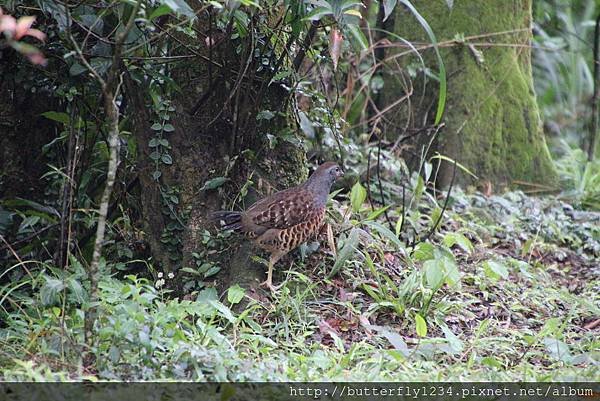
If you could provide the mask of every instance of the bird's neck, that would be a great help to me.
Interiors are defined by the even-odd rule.
[[[317,177],[311,176],[305,184],[306,189],[307,189],[313,193],[315,197],[315,201],[318,206],[323,206],[326,204],[331,187],[332,184],[330,180],[322,177]]]

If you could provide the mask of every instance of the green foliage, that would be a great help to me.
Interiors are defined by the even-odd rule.
[[[1,199],[0,204],[0,236],[11,239],[11,249],[0,243],[3,270],[0,274],[0,368],[3,380],[322,380],[394,380],[401,375],[408,380],[456,379],[487,380],[557,380],[575,376],[597,380],[598,342],[594,331],[581,329],[598,316],[596,277],[593,263],[600,253],[600,233],[593,214],[583,215],[557,200],[527,198],[522,193],[488,196],[453,191],[445,215],[435,186],[434,161],[453,161],[444,155],[421,156],[418,171],[410,173],[396,146],[381,140],[374,166],[371,135],[379,134],[372,107],[385,82],[373,53],[373,13],[357,1],[277,2],[256,3],[252,1],[196,3],[178,0],[143,3],[124,47],[121,76],[148,90],[148,143],[132,134],[136,121],[124,96],[117,99],[121,115],[121,159],[101,265],[95,349],[84,348],[84,318],[90,306],[87,275],[108,156],[99,86],[94,83],[65,33],[72,32],[95,71],[104,78],[111,67],[112,41],[97,39],[122,30],[136,2],[120,0],[101,10],[82,3],[65,10],[58,2],[39,1],[41,27],[51,33],[48,51],[62,64],[29,81],[17,67],[10,79],[21,79],[30,90],[56,93],[57,107],[41,115],[56,127],[56,136],[42,147],[51,162],[44,177],[45,191],[38,199]],[[281,292],[268,296],[234,285],[218,294],[216,284],[228,266],[224,259],[231,251],[230,234],[200,230],[188,265],[183,265],[182,243],[190,212],[188,197],[205,196],[212,190],[227,192],[237,181],[225,171],[210,171],[192,192],[170,181],[180,167],[174,149],[180,129],[176,99],[183,91],[175,79],[177,74],[190,73],[220,39],[231,44],[235,60],[247,58],[247,65],[228,66],[225,75],[237,76],[232,82],[215,73],[217,90],[256,81],[262,86],[288,89],[308,149],[324,160],[343,155],[351,180],[330,199],[329,218],[335,233],[308,257],[290,266]],[[171,265],[163,266],[147,252],[147,228],[140,221],[146,211],[139,205],[138,166],[149,166],[165,223],[160,239]],[[559,166],[569,190],[564,198],[588,209],[598,208],[598,164],[584,165],[580,152],[567,153]],[[417,19],[435,50],[439,71],[422,68],[440,84],[435,121],[440,123],[446,98],[446,74],[434,30],[409,1],[400,1]],[[275,119],[291,117],[270,107],[242,117],[267,128]],[[265,132],[268,151],[281,142],[297,146],[297,137],[287,132]],[[242,149],[226,161],[230,167],[243,157],[262,157],[256,149]],[[207,15],[211,12],[211,29],[199,31],[190,21]],[[87,350],[97,358],[95,366],[84,374],[81,357]],[[239,190],[241,199],[259,182],[251,174]],[[310,68],[296,70],[292,65],[302,50]],[[339,50],[331,51],[333,29],[340,29],[348,40],[335,36]],[[170,288],[181,276],[182,296],[176,298]],[[384,15],[389,18],[397,1],[384,1]],[[317,30],[310,46],[302,45],[312,26]],[[65,262],[56,256],[66,233]],[[206,121],[202,108],[185,116]],[[278,26],[273,26],[273,16],[285,8]],[[343,56],[337,66],[326,50]],[[467,174],[474,174],[457,162],[457,167]],[[67,157],[76,162],[70,171]]]
[[[579,147],[587,133],[587,127],[590,120],[590,101],[593,87],[592,66],[592,54],[594,26],[598,8],[593,0],[588,2],[575,2],[577,6],[567,3],[535,2],[535,30],[534,73],[537,97],[543,117],[546,132],[552,140],[554,151],[560,155],[564,151],[559,141],[564,140],[572,147]]]
[[[586,209],[600,211],[600,158],[590,162],[587,161],[587,156],[581,149],[573,149],[563,141],[562,148],[564,153],[562,157],[557,160],[557,166],[562,182],[564,190],[561,196],[565,199],[577,206]]]
[[[591,99],[594,86],[593,75],[593,49],[595,22],[599,10],[597,2],[580,2],[577,7],[563,3],[553,5],[543,2],[537,2],[535,12],[537,18],[536,27],[536,50],[534,54],[534,72],[538,102],[543,114],[545,129],[557,159],[557,167],[561,181],[562,196],[579,208],[594,210],[600,210],[599,192],[600,168],[597,162],[588,163],[584,154],[579,148],[587,141],[591,119]]]

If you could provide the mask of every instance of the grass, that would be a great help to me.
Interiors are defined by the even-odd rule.
[[[351,212],[331,216],[339,233],[337,259],[350,237],[348,226],[361,231],[355,252],[342,263],[339,273],[327,278],[337,258],[322,240],[320,248],[302,261],[295,261],[290,269],[280,268],[275,278],[286,283],[277,295],[246,292],[235,286],[220,298],[212,288],[200,291],[194,300],[173,300],[147,280],[130,275],[120,278],[106,276],[101,285],[102,315],[98,329],[98,370],[86,371],[81,367],[82,305],[74,288],[66,286],[50,296],[47,289],[30,298],[17,290],[8,296],[26,312],[9,312],[0,333],[0,364],[3,380],[76,380],[87,378],[130,380],[270,380],[315,381],[324,380],[448,380],[590,380],[600,380],[599,361],[600,276],[598,262],[600,236],[595,221],[579,222],[568,219],[569,208],[552,198],[536,199],[517,193],[487,197],[457,192],[445,220],[430,242],[407,248],[407,238],[399,245],[364,218],[371,213],[363,204]],[[430,224],[434,202],[407,214],[408,225]],[[349,203],[334,201],[334,210],[351,209]],[[57,284],[49,269],[45,286]],[[391,219],[399,217],[390,210]]]

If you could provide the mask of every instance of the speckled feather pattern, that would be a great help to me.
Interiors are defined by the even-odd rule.
[[[321,165],[305,183],[299,186],[278,192],[259,201],[243,212],[232,212],[223,211],[214,213],[214,218],[219,220],[223,229],[231,229],[242,234],[253,241],[257,246],[271,252],[269,270],[265,284],[271,286],[271,276],[272,266],[283,256],[304,242],[316,236],[323,225],[328,194],[334,181],[343,174],[337,164],[329,162]]]
[[[325,208],[316,204],[314,195],[303,187],[296,187],[276,194],[258,202],[248,209],[242,219],[242,230],[248,237],[256,240],[257,245],[269,251],[275,251],[288,252],[315,235],[322,226]]]

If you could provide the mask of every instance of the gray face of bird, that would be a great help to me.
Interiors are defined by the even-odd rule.
[[[310,178],[307,183],[307,187],[311,189],[317,196],[320,203],[325,203],[331,187],[337,179],[343,176],[343,172],[337,164],[333,163],[328,163],[325,165],[321,165]]]
[[[328,171],[330,176],[331,184],[332,184],[338,179],[344,176],[344,173],[341,168],[337,165],[334,165],[330,167]]]

